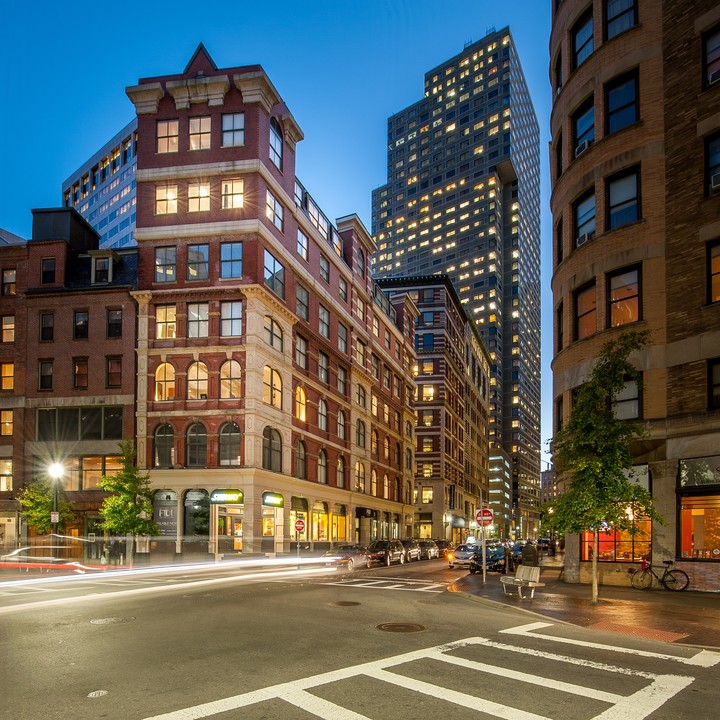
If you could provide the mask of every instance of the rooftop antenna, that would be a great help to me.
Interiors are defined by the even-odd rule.
[[[496,32],[496,28],[495,25],[490,25],[486,27],[486,35],[488,35]]]
[[[466,49],[472,45],[473,43],[473,42],[472,38],[471,38],[467,40],[464,45],[464,49]]]

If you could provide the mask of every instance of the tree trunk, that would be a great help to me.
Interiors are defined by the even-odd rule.
[[[132,567],[134,558],[134,547],[135,535],[132,533],[127,533],[126,538],[126,564],[128,567]]]
[[[599,544],[598,531],[594,527],[593,532],[593,543],[592,566],[592,602],[597,604],[598,600],[598,554]]]

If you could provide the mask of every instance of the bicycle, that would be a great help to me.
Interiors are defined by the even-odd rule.
[[[653,577],[667,590],[681,591],[686,590],[689,584],[689,577],[684,571],[677,569],[670,569],[674,562],[673,560],[667,560],[663,561],[665,568],[661,577],[654,570],[650,562],[643,560],[640,568],[634,571],[631,577],[631,583],[634,588],[643,590],[651,588],[653,581]]]

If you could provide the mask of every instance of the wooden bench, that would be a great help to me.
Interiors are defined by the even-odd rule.
[[[520,599],[527,597],[532,599],[534,596],[535,588],[544,586],[544,583],[539,582],[540,574],[540,567],[536,566],[518,565],[514,576],[501,576],[500,578],[505,596],[514,594],[508,591],[509,587],[516,588]],[[522,594],[524,589],[529,591],[529,595]]]

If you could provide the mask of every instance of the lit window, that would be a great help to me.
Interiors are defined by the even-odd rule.
[[[211,143],[211,117],[194,117],[189,119],[189,148],[191,151],[196,150],[210,149]]]
[[[155,307],[156,321],[156,331],[155,336],[157,340],[173,339],[176,338],[176,305],[159,305]]]
[[[208,373],[207,366],[202,362],[194,362],[188,367],[187,380],[187,400],[205,400],[208,396]]]
[[[208,280],[209,254],[209,246],[206,244],[198,244],[196,245],[188,245],[187,252],[187,279],[191,281],[198,280]]]
[[[187,307],[187,334],[188,338],[204,338],[208,337],[208,325],[209,307],[208,303],[189,303]]]
[[[708,246],[708,294],[709,292],[708,302],[716,302],[720,301],[720,243],[716,242]]]
[[[243,207],[244,199],[244,181],[241,179],[232,179],[228,180],[223,180],[221,184],[222,192],[222,209],[238,209]]]
[[[270,122],[269,145],[269,156],[273,164],[280,170],[282,170],[283,152],[282,131],[278,122],[275,118],[271,118]]]
[[[1,326],[2,334],[2,343],[12,343],[15,339],[15,315],[10,315],[8,316],[2,316]]]
[[[608,298],[609,306],[608,319],[610,327],[615,327],[640,320],[641,307],[640,302],[640,272],[638,268],[620,270],[608,276]]]
[[[5,391],[14,389],[14,363],[0,363],[0,389]]]
[[[158,367],[155,373],[155,400],[160,401],[175,400],[175,369],[170,363],[161,363]]]
[[[16,269],[4,269],[2,272],[2,295],[7,296],[16,295],[16,276],[17,274]]]
[[[307,403],[305,389],[301,386],[297,386],[295,394],[295,415],[298,420],[305,422],[306,420]]]
[[[421,492],[421,504],[432,504],[433,500],[433,488],[430,486],[423,486]]]
[[[172,214],[177,213],[177,185],[158,185],[155,189],[155,214]]]
[[[221,243],[220,277],[224,279],[231,278],[238,278],[242,277],[242,242]]]
[[[0,492],[7,492],[13,489],[13,460],[8,458],[4,458],[0,460]]]
[[[0,410],[0,436],[12,436],[13,432],[14,414],[14,410],[10,409],[8,410]]]
[[[278,371],[266,365],[263,374],[263,402],[277,408],[282,408],[282,382],[280,374]]]
[[[282,205],[269,190],[267,191],[266,200],[266,216],[273,225],[282,232],[284,227],[284,209]]]
[[[179,124],[178,120],[157,121],[157,153],[171,153],[178,152],[178,146]]]
[[[220,399],[236,399],[241,397],[241,368],[240,363],[235,360],[228,360],[223,363],[220,368]]]
[[[210,183],[192,183],[188,185],[188,212],[205,212],[210,210]]]
[[[220,335],[224,337],[238,337],[242,335],[242,301],[228,301],[220,303]]]
[[[228,147],[240,146],[244,145],[244,113],[222,114],[222,147]]]

